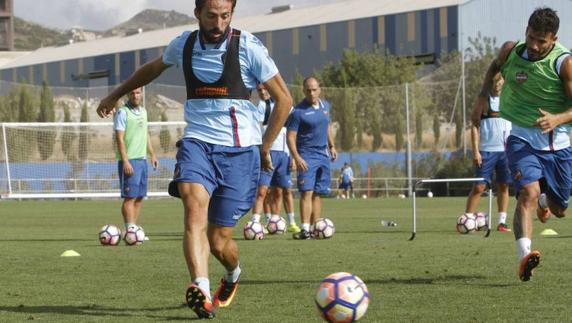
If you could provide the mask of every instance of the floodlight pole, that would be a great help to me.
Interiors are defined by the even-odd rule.
[[[12,195],[11,178],[8,151],[7,139],[6,130],[6,125],[2,123],[2,129],[3,139],[5,158],[6,169],[8,188],[8,196]]]
[[[409,101],[409,83],[405,83],[405,95],[406,111],[406,115],[407,149],[407,166],[408,188],[408,196],[412,196],[412,162],[411,147],[410,128],[410,124]]]
[[[417,181],[413,187],[413,191],[412,195],[413,199],[412,204],[413,204],[412,225],[412,234],[408,241],[414,240],[416,236],[417,227],[416,222],[416,191],[417,185],[428,183],[437,183],[460,182],[486,182],[485,178],[447,178],[443,179],[425,179]],[[489,184],[489,201],[488,205],[489,209],[488,212],[489,216],[487,230],[484,237],[489,237],[491,230],[492,206],[492,195],[493,195],[491,186]]]

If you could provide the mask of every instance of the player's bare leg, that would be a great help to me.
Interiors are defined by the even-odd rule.
[[[215,293],[214,298],[214,303],[216,307],[227,307],[232,301],[237,289],[240,277],[241,270],[239,266],[238,249],[236,242],[232,238],[233,228],[212,224],[208,224],[208,235],[211,252],[225,268],[225,275],[221,280],[220,284]]]
[[[531,249],[531,240],[533,229],[532,218],[537,206],[540,193],[540,188],[538,182],[533,182],[523,187],[520,191],[513,221],[514,229],[514,234],[516,241],[518,258],[520,262],[519,267],[519,276],[522,281],[528,281],[533,274],[534,270],[538,265],[540,261],[540,252]]]
[[[302,191],[300,199],[300,212],[302,224],[302,229],[299,233],[294,233],[293,238],[301,240],[310,239],[310,228],[312,213],[313,203],[313,199],[314,191]]]
[[[506,223],[507,213],[509,202],[509,185],[506,183],[497,183],[497,204],[499,219],[497,227],[497,231],[502,232],[509,232],[511,231],[508,227]],[[491,216],[493,215],[488,215]]]

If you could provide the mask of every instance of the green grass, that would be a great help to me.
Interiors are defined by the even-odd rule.
[[[233,305],[218,311],[216,320],[230,322],[321,322],[312,299],[321,279],[332,272],[347,271],[360,276],[368,286],[371,300],[364,322],[526,322],[569,321],[570,286],[572,261],[569,256],[572,227],[569,220],[552,220],[545,226],[536,221],[533,246],[543,252],[543,261],[532,280],[525,284],[518,280],[515,247],[512,234],[492,233],[488,239],[479,234],[461,236],[454,231],[454,223],[464,206],[464,198],[426,198],[418,200],[418,233],[415,241],[409,241],[411,226],[411,201],[407,199],[324,200],[324,214],[335,221],[337,232],[333,239],[321,241],[295,241],[289,236],[273,236],[261,241],[244,241],[237,227],[235,234],[241,254],[242,282]],[[195,318],[194,313],[183,305],[184,292],[189,280],[181,249],[182,207],[179,200],[145,200],[141,222],[152,240],[139,247],[102,247],[97,242],[97,230],[106,223],[120,224],[120,201],[0,201],[0,321],[7,322],[37,319],[50,322],[151,321],[181,321]],[[222,274],[222,267],[212,259],[210,269],[211,282],[214,286]],[[538,234],[546,226],[560,233],[555,237],[542,237]],[[61,258],[60,254],[69,248],[79,252],[81,257]],[[381,219],[397,221],[398,227],[382,227]],[[239,229],[249,216],[240,221]]]

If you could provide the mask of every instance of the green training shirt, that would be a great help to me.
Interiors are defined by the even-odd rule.
[[[562,113],[572,105],[572,101],[568,98],[562,86],[562,82],[556,69],[556,63],[559,57],[571,53],[559,43],[555,43],[554,48],[543,58],[537,61],[531,61],[521,57],[527,45],[523,42],[518,42],[511,51],[501,69],[501,73],[505,80],[501,96],[501,117],[523,127],[536,127],[536,121],[541,115],[537,109],[541,108],[545,111],[552,113]]]
[[[147,118],[147,113],[144,107],[140,106],[139,109],[140,113],[138,114],[134,113],[126,104],[118,109],[125,111],[127,116],[126,127],[124,135],[124,142],[128,159],[145,159],[147,152],[147,137],[148,133]],[[121,156],[117,148],[116,151],[116,159],[121,161]]]

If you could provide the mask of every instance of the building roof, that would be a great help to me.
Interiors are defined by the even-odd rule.
[[[468,0],[347,0],[339,2],[311,7],[297,8],[277,13],[254,16],[242,17],[233,19],[232,26],[254,33],[294,28],[371,17],[381,16],[421,10],[459,5],[470,1]],[[58,47],[45,47],[18,58],[0,67],[0,69],[5,69],[96,56],[164,46],[168,45],[169,41],[179,35],[184,31],[198,29],[198,24],[194,24],[146,32],[129,36],[103,38],[91,41],[76,43]]]

